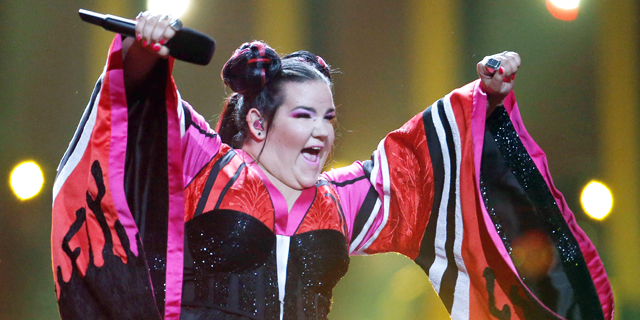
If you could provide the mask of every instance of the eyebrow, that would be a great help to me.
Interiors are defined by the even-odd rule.
[[[297,106],[291,111],[297,111],[295,110],[302,109],[311,112],[311,113],[316,114],[317,112],[318,111],[314,108],[306,106]],[[337,111],[336,110],[336,108],[330,108],[330,110],[329,108],[325,114],[326,114]]]
[[[311,107],[303,106],[299,106],[295,107],[292,111],[297,111],[295,110],[302,109],[313,113],[317,113],[316,109]]]

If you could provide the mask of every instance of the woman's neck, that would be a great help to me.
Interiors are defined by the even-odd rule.
[[[254,148],[249,147],[245,144],[242,149],[242,150],[253,159],[251,165],[258,165],[262,171],[269,180],[274,187],[281,193],[285,200],[288,208],[288,212],[290,212],[294,204],[302,192],[303,191],[292,188],[285,184],[270,173],[268,169],[263,166],[258,160],[259,160],[258,154],[254,154]]]
[[[288,212],[290,212],[294,204],[302,192],[302,190],[297,190],[290,187],[285,184],[275,177],[263,166],[259,162],[257,163],[270,181],[282,195],[285,199],[288,208]]]

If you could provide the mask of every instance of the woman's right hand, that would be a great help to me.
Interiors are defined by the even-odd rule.
[[[157,53],[159,56],[164,57],[168,56],[169,50],[164,44],[170,40],[175,35],[176,31],[170,26],[173,19],[169,14],[155,14],[148,11],[140,13],[136,19],[136,28],[135,26],[136,39],[144,49]]]
[[[164,45],[174,36],[176,32],[170,25],[173,19],[170,15],[164,14],[155,14],[148,11],[140,13],[136,19],[135,38],[126,38],[122,44],[122,48],[124,63],[124,76],[127,87],[134,87],[146,79],[149,73],[157,63],[159,59],[168,57],[169,53],[169,49]]]

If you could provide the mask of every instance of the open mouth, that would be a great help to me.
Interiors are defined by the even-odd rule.
[[[319,147],[315,146],[313,147],[303,148],[301,152],[303,157],[307,162],[314,163],[318,162],[319,158],[320,158],[319,154],[323,147]]]

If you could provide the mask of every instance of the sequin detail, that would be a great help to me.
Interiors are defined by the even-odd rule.
[[[331,307],[332,291],[338,282],[347,273],[349,261],[346,239],[343,234],[335,230],[329,230],[325,229],[308,232],[291,237],[286,289],[284,319],[326,319]]]
[[[279,313],[277,282],[277,272],[275,260],[275,234],[258,220],[248,215],[230,210],[218,210],[203,214],[187,222],[185,226],[188,254],[185,251],[185,269],[183,291],[183,306],[209,308],[212,316],[220,311],[236,314],[252,319],[278,319]]]
[[[493,136],[499,150],[518,182],[524,189],[536,208],[541,221],[537,221],[552,241],[559,255],[561,265],[573,289],[582,316],[589,315],[589,319],[604,319],[593,282],[579,246],[562,215],[555,200],[542,176],[524,146],[511,122],[508,114],[503,107],[498,107],[487,120],[486,125]],[[487,194],[487,186],[481,180],[481,191],[486,208],[507,250],[512,257],[513,249],[510,242],[503,229],[503,222],[496,218],[495,208],[490,205],[490,200]]]
[[[185,266],[183,292],[183,310],[194,319],[220,318],[224,314],[223,320],[236,315],[243,319],[279,319],[280,312],[275,245],[275,234],[257,219],[244,213],[230,210],[216,210],[200,215],[186,223]],[[346,239],[341,232],[334,230],[316,230],[292,236],[288,263],[284,319],[326,319],[331,307],[332,290],[348,269],[349,260]]]

